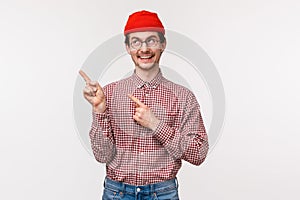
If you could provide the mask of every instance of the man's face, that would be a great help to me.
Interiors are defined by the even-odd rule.
[[[166,44],[166,42],[161,43],[157,32],[135,32],[129,34],[129,47],[127,44],[126,47],[127,51],[131,56],[132,59],[135,64],[135,66],[143,70],[150,70],[156,67],[159,67],[159,62],[161,55],[161,54],[165,48]]]

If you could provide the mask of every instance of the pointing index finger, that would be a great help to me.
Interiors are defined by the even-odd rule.
[[[128,94],[128,97],[139,106],[143,107],[146,105],[144,104],[137,98],[130,94]]]
[[[79,73],[81,76],[85,81],[86,83],[87,81],[87,83],[91,81],[91,80],[84,71],[80,70]]]

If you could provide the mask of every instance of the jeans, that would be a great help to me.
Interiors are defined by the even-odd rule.
[[[137,186],[126,184],[112,180],[106,177],[105,181],[104,182],[104,190],[102,198],[102,200],[179,200],[178,191],[178,183],[176,178],[162,182],[158,183],[140,186]]]

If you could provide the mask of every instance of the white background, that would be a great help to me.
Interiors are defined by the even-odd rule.
[[[172,0],[156,1],[124,0],[120,1],[80,0],[8,1],[0,0],[0,74],[1,110],[0,171],[0,199],[61,200],[101,199],[104,165],[98,164],[82,146],[76,132],[73,117],[73,96],[74,84],[82,64],[91,52],[103,42],[122,31],[129,14],[140,9],[146,9],[158,12],[166,28],[183,34],[197,42],[209,54],[216,66],[224,83],[226,98],[226,120],[220,140],[203,165],[198,168],[186,163],[179,174],[180,190],[181,199],[232,200],[273,199],[299,199],[300,158],[299,153],[300,86],[298,78],[300,63],[299,59],[300,45],[300,3],[296,0],[218,0],[176,1]]]

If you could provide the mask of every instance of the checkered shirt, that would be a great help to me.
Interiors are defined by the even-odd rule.
[[[103,113],[93,113],[93,120],[90,132],[90,137],[92,149],[96,160],[102,163],[106,163],[106,168],[107,176],[113,180],[122,182],[133,185],[145,185],[160,182],[174,178],[178,172],[182,164],[183,159],[195,165],[199,165],[205,160],[208,150],[208,139],[201,115],[199,105],[193,93],[184,87],[176,84],[164,78],[160,71],[157,76],[150,82],[145,82],[134,73],[128,78],[109,84],[103,88],[106,98],[106,111]],[[133,118],[135,110],[135,103],[126,94],[131,94],[147,105],[160,121],[158,127],[153,131],[138,124]]]

